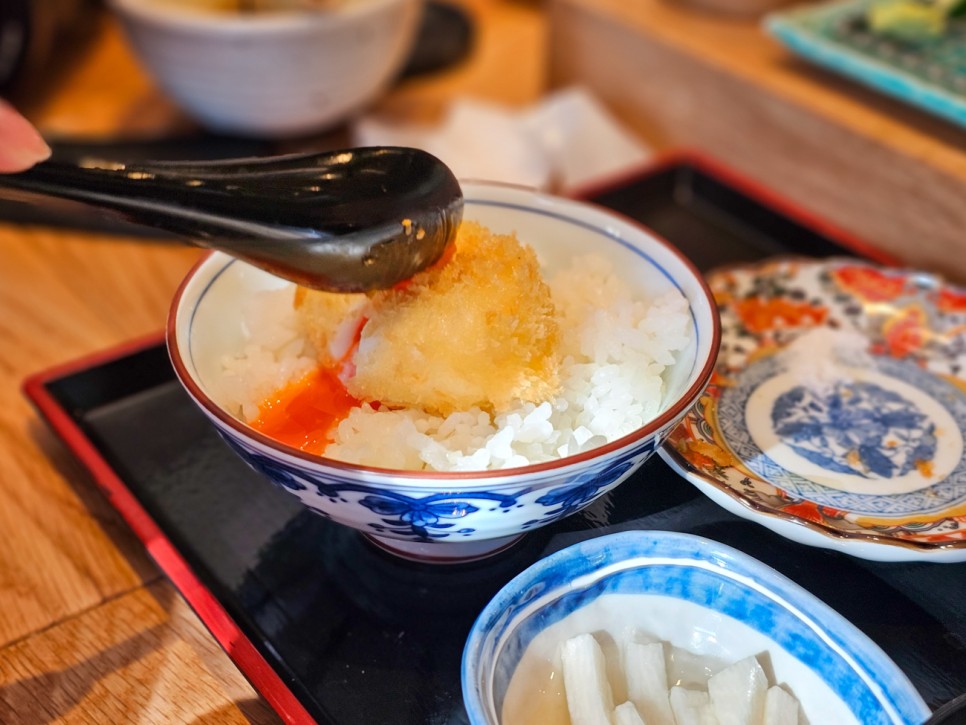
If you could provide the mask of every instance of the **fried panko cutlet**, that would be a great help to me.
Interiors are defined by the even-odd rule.
[[[417,274],[406,285],[370,295],[366,322],[352,360],[354,370],[345,380],[347,389],[355,398],[394,408],[413,408],[444,415],[476,406],[492,412],[501,412],[519,401],[539,403],[549,399],[559,389],[558,356],[559,331],[548,285],[543,280],[535,253],[511,235],[495,235],[477,222],[462,222],[450,261]]]
[[[320,363],[326,367],[331,368],[339,364],[350,351],[360,326],[365,321],[364,314],[368,302],[366,294],[344,294],[311,289],[299,286],[295,291],[294,302],[300,329],[314,347]]]

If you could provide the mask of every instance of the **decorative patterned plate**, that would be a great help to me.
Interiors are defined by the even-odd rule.
[[[764,19],[765,28],[789,49],[807,60],[865,84],[877,90],[958,124],[966,125],[966,18],[952,18],[943,36],[927,43],[913,45],[872,33],[865,21],[866,10],[873,0],[847,0],[838,2],[808,5],[770,14]]]
[[[756,520],[790,539],[875,560],[966,561],[966,292],[930,275],[884,267],[850,259],[778,259],[757,265],[722,269],[708,276],[721,313],[722,339],[716,371],[706,392],[660,451],[666,461],[712,499],[737,514]]]

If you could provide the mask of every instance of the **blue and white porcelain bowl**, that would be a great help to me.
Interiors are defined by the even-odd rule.
[[[571,546],[542,559],[507,583],[484,608],[469,633],[462,659],[462,691],[472,725],[512,725],[501,716],[511,681],[519,669],[534,685],[531,700],[535,699],[549,672],[560,670],[557,649],[564,640],[587,631],[602,640],[620,641],[629,630],[640,631],[712,664],[710,670],[756,655],[772,681],[797,698],[808,723],[918,725],[931,715],[928,707],[904,673],[870,639],[831,608],[776,571],[740,551],[705,538],[673,532],[637,531],[606,535]],[[534,720],[551,725],[550,717]]]
[[[695,268],[675,249],[646,230],[602,208],[517,187],[464,182],[465,219],[478,221],[498,233],[515,232],[520,240],[532,246],[547,269],[562,265],[575,255],[594,252],[611,260],[615,270],[648,299],[676,288],[688,299],[693,327],[690,344],[664,373],[666,391],[662,413],[632,433],[595,449],[551,462],[508,469],[453,473],[390,470],[353,465],[305,453],[260,434],[214,402],[215,381],[223,372],[220,360],[241,350],[244,339],[242,310],[255,293],[283,284],[279,279],[220,253],[210,254],[189,273],[175,297],[168,325],[168,345],[175,372],[189,394],[236,452],[271,481],[296,496],[313,511],[361,531],[383,547],[410,558],[432,561],[459,561],[486,556],[507,547],[525,533],[579,511],[629,477],[658,447],[703,391],[714,367],[720,333],[717,310],[708,288]]]

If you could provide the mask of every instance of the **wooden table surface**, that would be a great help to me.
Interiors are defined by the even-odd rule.
[[[273,723],[279,719],[232,663],[59,440],[41,422],[20,390],[21,382],[32,373],[162,330],[174,289],[200,252],[187,246],[54,229],[0,224],[0,719],[0,723]],[[470,56],[452,69],[404,81],[379,103],[377,110],[388,117],[427,119],[437,117],[450,99],[460,93],[515,105],[530,103],[544,91],[544,18],[538,4],[497,0],[461,0],[476,24],[477,40]],[[167,133],[192,127],[136,64],[111,17],[104,18],[96,38],[43,98],[30,99],[21,106],[46,134],[63,136]]]

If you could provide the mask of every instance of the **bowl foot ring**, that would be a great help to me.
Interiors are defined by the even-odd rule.
[[[502,553],[519,542],[526,534],[522,534],[480,541],[464,542],[429,542],[409,541],[364,534],[365,538],[376,547],[393,555],[415,562],[435,564],[460,564],[484,559]]]

